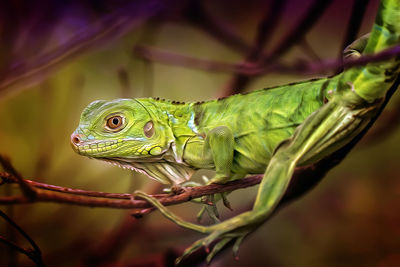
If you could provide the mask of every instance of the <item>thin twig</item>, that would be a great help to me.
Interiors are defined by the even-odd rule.
[[[31,252],[29,249],[27,249],[20,247],[15,243],[11,241],[0,235],[0,242],[23,254],[24,254],[30,258],[32,257]]]
[[[23,180],[28,184],[36,188],[43,189],[56,192],[65,193],[75,195],[80,195],[94,197],[114,198],[117,199],[131,199],[132,195],[124,193],[110,193],[94,191],[70,188],[66,187],[42,183],[30,180]],[[11,183],[18,183],[16,177],[6,172],[2,172],[4,173],[0,173],[0,177],[1,179],[0,184]]]
[[[14,228],[29,242],[32,247],[32,249],[25,249],[20,247],[16,244],[0,236],[0,240],[4,243],[22,253],[26,255],[35,262],[37,266],[44,266],[42,258],[40,249],[38,246],[30,236],[20,227],[9,217],[2,211],[0,209],[0,217],[1,217],[9,224]]]

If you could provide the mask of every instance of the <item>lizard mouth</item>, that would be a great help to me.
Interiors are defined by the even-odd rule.
[[[108,152],[112,150],[116,149],[120,146],[122,142],[115,140],[111,140],[109,141],[101,141],[85,142],[81,142],[77,143],[73,141],[71,141],[72,148],[78,153],[82,155],[89,156],[93,155],[94,154],[100,154],[104,152]]]
[[[103,141],[95,140],[87,141],[82,134],[78,133],[72,133],[70,141],[71,141],[71,145],[74,151],[82,155],[89,156],[95,154],[101,154],[101,153],[110,151],[116,149],[122,144],[123,140],[107,140]]]

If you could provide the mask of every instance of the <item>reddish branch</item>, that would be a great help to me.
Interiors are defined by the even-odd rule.
[[[394,57],[400,54],[400,45],[398,45],[375,54],[365,55],[357,59],[344,59],[346,60],[336,59],[327,60],[316,62],[298,62],[297,64],[289,65],[278,63],[270,64],[266,66],[252,63],[241,63],[235,64],[224,62],[207,60],[162,50],[144,46],[138,46],[135,51],[140,56],[148,60],[156,61],[161,63],[194,68],[210,71],[230,72],[253,76],[274,72],[310,75],[311,74],[323,74],[334,70],[340,67],[344,67],[346,68],[365,65],[370,62],[383,61]]]
[[[146,201],[138,199],[134,199],[132,194],[115,194],[82,190],[45,184],[27,180],[23,181],[32,186],[36,194],[34,198],[30,198],[25,195],[15,196],[8,196],[0,197],[0,205],[5,205],[29,203],[40,202],[54,202],[93,207],[105,207],[127,209],[131,209],[138,208],[142,209],[152,207]],[[157,194],[153,196],[158,198],[163,205],[172,205],[182,203],[206,195],[231,191],[255,185],[261,181],[261,175],[256,175],[240,180],[235,181],[222,185],[215,184],[190,188],[187,188],[180,193],[175,195],[165,194]],[[4,183],[20,183],[15,177],[7,173],[0,173],[0,177]]]

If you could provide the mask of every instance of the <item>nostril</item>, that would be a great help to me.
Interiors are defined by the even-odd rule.
[[[76,134],[73,134],[71,137],[71,142],[76,145],[78,145],[81,141],[80,137]]]

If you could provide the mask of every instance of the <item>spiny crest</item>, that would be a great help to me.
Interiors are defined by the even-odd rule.
[[[152,99],[160,102],[164,102],[174,104],[181,105],[185,104],[185,102],[179,101],[169,100],[158,97],[152,97]]]

